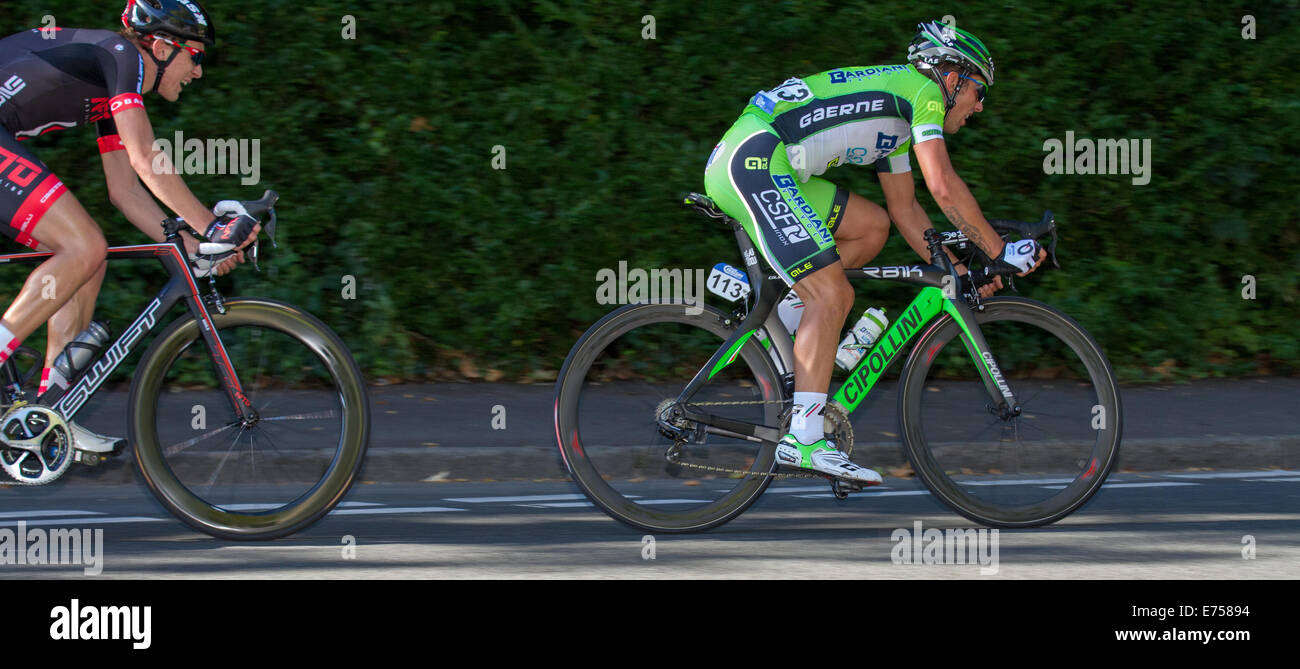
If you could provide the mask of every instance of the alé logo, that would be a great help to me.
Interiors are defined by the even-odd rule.
[[[14,97],[26,86],[25,81],[16,75],[13,75],[6,80],[4,84],[0,87],[0,105],[2,105],[8,100]]]

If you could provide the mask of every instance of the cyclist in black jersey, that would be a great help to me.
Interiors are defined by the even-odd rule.
[[[151,195],[210,237],[228,242],[220,255],[195,258],[199,240],[187,235],[185,242],[198,275],[227,273],[244,260],[240,249],[253,242],[259,227],[237,202],[222,201],[210,211],[190,191],[166,155],[153,149],[154,135],[142,97],[151,90],[168,101],[176,102],[185,86],[202,77],[205,49],[215,44],[215,29],[208,13],[194,0],[128,0],[122,16],[123,31],[47,28],[33,30],[0,39],[0,230],[20,244],[54,254],[31,273],[19,294],[0,319],[0,363],[43,322],[49,321],[45,364],[39,396],[52,386],[66,387],[70,381],[54,368],[54,361],[72,339],[89,326],[106,267],[106,240],[95,222],[68,189],[22,142],[49,132],[95,123],[110,200],[131,222],[154,241],[163,241],[161,222],[167,217]],[[123,441],[101,436],[72,424],[76,449],[100,452],[120,451]]]

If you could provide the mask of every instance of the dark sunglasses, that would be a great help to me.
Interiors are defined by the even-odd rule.
[[[977,92],[977,100],[981,103],[984,101],[988,87],[986,83],[980,81],[966,76],[959,73],[959,78],[973,82],[979,85]]]

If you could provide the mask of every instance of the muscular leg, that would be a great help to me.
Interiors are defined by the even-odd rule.
[[[817,271],[796,283],[794,288],[804,303],[804,309],[795,343],[796,392],[827,392],[840,333],[853,306],[854,292],[843,272],[843,268],[863,266],[877,255],[887,240],[890,228],[890,219],[884,209],[857,194],[851,194],[844,215],[834,234],[837,248],[841,258],[841,266],[830,266]]]
[[[65,192],[45,213],[31,234],[44,250],[53,251],[54,255],[36,268],[27,279],[23,287],[0,321],[20,341],[31,335],[42,322],[49,320],[77,295],[84,284],[95,276],[102,278],[107,246],[99,227],[70,192]],[[93,307],[93,300],[90,305],[80,304],[66,316],[61,317],[61,323],[74,320],[72,315]]]
[[[50,368],[69,342],[88,327],[93,316],[96,300],[105,274],[107,262],[101,262],[98,268],[86,283],[81,286],[73,296],[48,322],[45,367]]]
[[[834,237],[841,259],[842,266],[846,268],[860,267],[873,260],[886,243],[890,230],[890,219],[885,209],[861,196],[851,192],[842,222],[835,228]]]
[[[795,392],[826,393],[829,387],[832,367],[841,330],[853,305],[854,293],[841,265],[830,265],[816,271],[797,282],[793,288],[805,304],[794,345],[795,363]]]

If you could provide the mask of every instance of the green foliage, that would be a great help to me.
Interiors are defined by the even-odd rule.
[[[1033,220],[1050,207],[1062,225],[1061,269],[1020,280],[1024,293],[1059,307],[1090,328],[1126,380],[1300,371],[1300,347],[1292,328],[1300,309],[1300,211],[1294,198],[1300,178],[1300,85],[1287,69],[1296,61],[1296,1],[1252,4],[1258,39],[1242,39],[1242,10],[1216,5],[1158,7],[1124,2],[1034,3],[1025,8],[984,3],[960,10],[905,2],[627,3],[612,2],[333,2],[211,3],[221,39],[202,78],[176,104],[145,98],[158,136],[261,139],[261,184],[243,187],[229,174],[186,177],[199,199],[254,198],[267,186],[282,193],[280,249],[266,254],[266,272],[238,271],[224,291],[281,298],[304,306],[341,332],[371,377],[477,376],[550,379],[579,333],[610,308],[595,301],[596,272],[624,260],[636,267],[702,267],[739,258],[730,233],[677,206],[679,193],[702,189],[703,162],[753,92],[793,76],[843,66],[901,62],[915,22],[950,13],[990,47],[999,70],[984,111],[948,141],[955,165],[990,216]],[[1043,142],[1068,132],[1082,138],[1151,139],[1151,184],[1133,186],[1129,176],[1047,175]],[[116,244],[142,239],[108,204],[91,129],[41,137],[31,147],[67,182]],[[114,28],[112,6],[9,2],[0,28],[11,33],[53,14],[61,25]],[[156,286],[157,270],[144,264],[111,269],[101,309],[130,318]],[[875,201],[882,200],[871,171],[847,168],[826,175]],[[914,255],[896,234],[876,262],[913,262]],[[865,294],[859,303],[907,300],[905,293]],[[356,40],[341,39],[343,15],[356,17]],[[920,200],[940,228],[948,226],[921,187]],[[1242,299],[1243,275],[1255,277],[1255,300]],[[342,299],[345,277],[356,278],[356,299]],[[504,147],[505,169],[492,169],[496,146]],[[647,14],[653,15],[655,39],[642,39]]]

